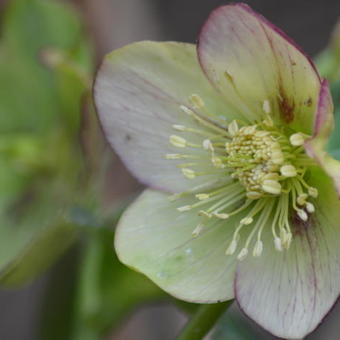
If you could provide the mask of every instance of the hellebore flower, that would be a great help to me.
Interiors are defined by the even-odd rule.
[[[263,327],[277,336],[294,339],[303,337],[314,329],[333,305],[340,292],[340,205],[336,191],[340,192],[340,165],[324,151],[333,123],[332,102],[326,81],[320,78],[311,60],[282,32],[246,5],[239,3],[220,7],[214,10],[201,30],[198,45],[172,42],[138,42],[115,51],[107,56],[99,71],[95,85],[95,99],[98,113],[108,140],[133,174],[149,187],[127,210],[120,221],[116,234],[115,247],[121,261],[146,275],[167,292],[183,300],[201,303],[210,303],[236,298],[242,310]]]

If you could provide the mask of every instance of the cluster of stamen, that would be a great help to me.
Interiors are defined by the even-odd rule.
[[[253,256],[260,256],[263,250],[262,233],[265,227],[271,227],[275,248],[279,251],[289,248],[293,235],[291,225],[292,213],[305,222],[315,209],[311,200],[318,195],[317,189],[309,186],[304,179],[308,166],[313,165],[313,161],[305,155],[303,146],[306,136],[301,133],[287,133],[274,125],[269,115],[270,105],[268,100],[263,101],[263,118],[255,122],[234,121],[229,122],[208,112],[202,99],[197,95],[192,95],[189,99],[190,105],[180,107],[182,111],[196,121],[201,128],[191,128],[180,125],[173,125],[174,129],[183,135],[170,135],[169,142],[176,147],[188,151],[184,153],[167,154],[165,158],[186,161],[177,165],[187,179],[194,179],[199,176],[209,176],[206,182],[186,192],[174,195],[171,199],[176,199],[189,195],[195,196],[195,203],[178,207],[179,212],[194,210],[203,218],[193,231],[194,238],[202,233],[211,219],[226,220],[236,215],[243,216],[235,227],[232,240],[225,251],[228,256],[238,251],[237,257],[241,260],[247,256],[251,245],[253,249]],[[246,240],[242,241],[241,232],[251,225],[253,227],[248,231]],[[187,139],[185,133],[196,137],[194,142]],[[240,243],[244,243],[242,247],[238,250]],[[207,171],[207,163],[211,167]],[[204,170],[198,169],[203,166]]]

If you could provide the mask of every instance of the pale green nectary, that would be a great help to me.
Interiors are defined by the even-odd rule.
[[[263,327],[278,336],[291,339],[302,338],[316,327],[334,303],[340,293],[340,247],[336,246],[340,235],[339,219],[340,165],[325,152],[324,148],[333,127],[333,106],[326,81],[320,78],[313,64],[289,38],[246,5],[239,3],[220,7],[213,12],[202,29],[197,46],[173,42],[139,42],[115,51],[107,56],[98,73],[94,91],[97,110],[108,140],[133,174],[149,187],[127,210],[121,219],[116,233],[115,247],[121,261],[146,275],[170,294],[187,301],[209,303],[236,298],[242,310]]]

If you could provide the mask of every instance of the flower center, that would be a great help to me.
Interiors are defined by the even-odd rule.
[[[190,136],[195,141],[188,141],[184,136],[170,135],[170,143],[175,147],[189,150],[184,154],[167,154],[167,159],[190,159],[191,163],[181,163],[177,165],[189,180],[203,175],[208,179],[189,191],[172,196],[173,200],[191,194],[197,201],[190,205],[179,206],[178,210],[183,212],[195,209],[202,218],[202,222],[192,231],[195,237],[206,229],[206,222],[211,219],[225,220],[235,215],[240,215],[239,223],[234,229],[233,238],[225,253],[231,255],[235,253],[241,240],[241,231],[251,225],[246,239],[237,257],[241,260],[246,257],[251,246],[253,247],[253,256],[260,256],[263,250],[262,233],[265,227],[271,228],[275,247],[278,251],[289,248],[292,238],[290,221],[292,212],[305,222],[315,209],[309,198],[316,198],[318,191],[306,183],[305,178],[308,167],[315,163],[304,153],[303,143],[306,136],[300,133],[289,133],[274,125],[269,115],[270,109],[268,100],[263,102],[264,120],[251,124],[234,120],[229,122],[208,114],[202,99],[196,95],[192,95],[189,99],[192,109],[181,105],[182,111],[196,121],[201,129],[188,128],[182,125],[173,125],[174,129]]]
[[[285,137],[278,135],[276,139],[273,134],[265,130],[258,130],[256,125],[246,126],[239,129],[235,120],[229,126],[229,132],[232,137],[231,141],[225,144],[227,155],[226,166],[234,170],[230,177],[237,178],[247,191],[247,197],[254,199],[260,198],[266,193],[277,194],[281,194],[281,186],[279,182],[280,174],[280,167],[284,162],[284,154],[282,150]],[[296,175],[296,171],[293,165],[286,165],[282,169],[292,177]],[[280,145],[280,138],[282,141]]]

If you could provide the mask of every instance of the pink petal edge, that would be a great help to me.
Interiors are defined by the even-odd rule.
[[[254,322],[253,318],[247,314],[245,310],[242,307],[237,298],[238,295],[237,284],[236,285],[238,275],[238,271],[236,270],[235,274],[234,285],[234,294],[237,305],[242,312],[246,317]],[[340,292],[334,302],[334,303],[329,309],[323,316],[320,320],[320,321],[315,327],[312,331],[311,333],[317,330],[323,323],[333,310],[339,301],[340,299]],[[277,336],[271,332],[262,325],[257,323],[256,324],[256,325],[266,332],[270,333],[274,336]]]
[[[306,152],[311,158],[315,159],[318,163],[332,179],[338,196],[340,199],[340,163],[331,157],[324,149],[326,146],[327,140],[333,128],[333,105],[327,79],[323,79],[321,85],[316,112],[312,138],[306,141],[304,145]],[[333,167],[328,163],[333,163],[334,167],[336,167],[336,171],[331,171]],[[318,149],[317,145],[320,145]]]
[[[211,21],[213,21],[216,14],[223,9],[227,7],[239,7],[241,8],[250,14],[254,16],[268,26],[279,35],[283,38],[294,47],[303,55],[305,56],[314,70],[319,79],[321,84],[321,78],[312,59],[308,56],[298,44],[283,31],[269,21],[262,15],[254,10],[248,5],[244,3],[241,2],[237,3],[232,3],[227,5],[223,5],[218,7],[211,12],[208,18],[202,27],[200,31],[198,36],[197,47],[197,53],[199,62],[204,73],[206,74],[206,70],[203,64],[201,59],[200,46],[200,38],[205,31],[209,26]]]

